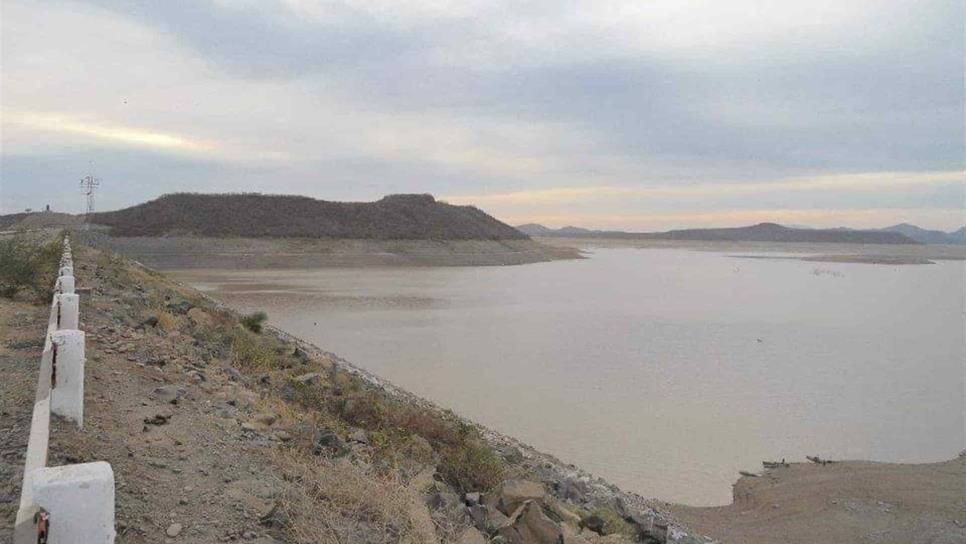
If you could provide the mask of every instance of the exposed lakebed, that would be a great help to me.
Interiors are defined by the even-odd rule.
[[[762,459],[802,460],[807,453],[829,458],[921,462],[949,459],[965,447],[964,364],[966,357],[966,261],[943,261],[917,267],[770,259],[737,259],[726,253],[677,249],[597,249],[588,258],[507,267],[343,268],[284,270],[180,270],[175,276],[244,311],[264,309],[274,324],[476,421],[520,439],[645,496],[697,505],[728,504],[738,470],[758,470]]]

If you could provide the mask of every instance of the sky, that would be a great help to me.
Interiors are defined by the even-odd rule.
[[[305,195],[330,200],[372,201],[390,193],[430,193],[447,202],[476,205],[505,222],[632,230],[741,225],[765,221],[807,226],[881,227],[904,221],[949,231],[966,225],[966,106],[964,4],[961,0],[660,0],[588,1],[304,0],[37,1],[2,0],[0,18],[0,214],[44,207],[79,213],[85,206],[78,180],[91,172],[102,181],[94,201],[98,210],[122,208],[172,192],[255,192]]]

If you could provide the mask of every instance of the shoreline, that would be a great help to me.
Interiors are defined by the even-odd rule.
[[[153,268],[164,269],[208,268],[215,269],[272,269],[370,267],[504,266],[583,258],[580,251],[570,247],[553,246],[530,240],[401,240],[331,239],[231,238],[179,237],[113,237],[94,232],[80,233],[83,240],[99,248],[119,253]]]

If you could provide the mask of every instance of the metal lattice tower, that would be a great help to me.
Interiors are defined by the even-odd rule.
[[[98,187],[100,183],[100,179],[94,178],[91,174],[81,180],[80,184],[86,197],[86,207],[85,220],[89,219],[89,217],[94,211],[94,189]]]

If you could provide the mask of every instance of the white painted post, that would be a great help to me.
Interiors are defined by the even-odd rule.
[[[114,491],[114,477],[111,465],[104,461],[38,469],[29,473],[27,485],[31,485],[32,499],[35,505],[47,511],[50,515],[48,537],[48,544],[112,544],[115,538],[114,521],[115,500]]]
[[[85,351],[85,332],[77,330],[59,330],[51,333],[53,354],[52,377],[53,388],[50,393],[51,412],[63,416],[76,422],[80,429],[83,425],[84,383]]]
[[[58,329],[63,330],[74,330],[79,329],[79,295],[75,294],[62,293],[55,295],[59,309],[59,316]]]
[[[66,293],[70,294],[75,292],[75,279],[71,274],[66,276],[62,276],[58,278],[57,283],[56,290],[62,293]]]

